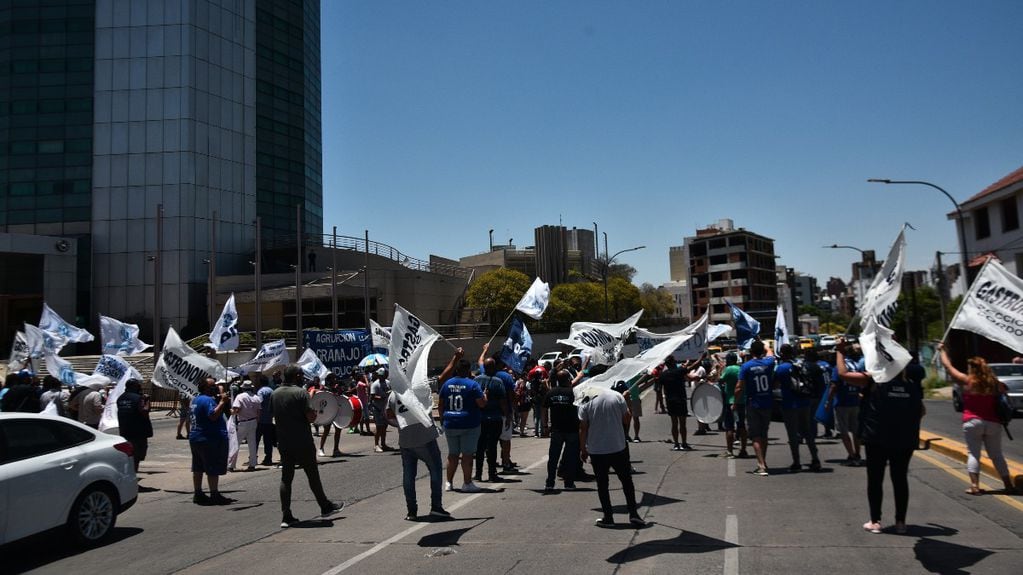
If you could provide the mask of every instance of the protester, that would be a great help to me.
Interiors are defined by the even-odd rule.
[[[326,457],[324,450],[328,436],[329,437],[333,431],[333,449],[331,457],[335,458],[343,456],[339,446],[342,433],[342,429],[330,423],[324,426],[325,428],[320,438],[319,447],[317,454],[318,457]],[[342,391],[339,380],[335,374],[331,373],[326,378],[325,385],[325,389],[331,392],[340,401],[347,401],[347,398],[342,397]]]
[[[67,391],[63,389],[60,381],[51,375],[46,375],[43,380],[43,392],[39,398],[40,412],[45,411],[49,405],[53,404],[56,414],[63,417],[68,417],[69,411],[68,406],[70,395]]]
[[[78,421],[97,430],[104,409],[103,402],[103,397],[101,392],[102,384],[91,384],[84,387],[83,391],[71,399],[71,404],[76,407]]]
[[[704,357],[691,369],[687,371],[686,380],[691,383],[693,388],[706,384],[712,369],[712,365],[709,359]],[[703,422],[697,421],[697,428],[693,436],[700,436],[707,435],[710,431],[709,425]]]
[[[956,369],[951,362],[943,344],[938,344],[942,364],[949,375],[962,386],[962,426],[968,450],[967,468],[971,485],[965,492],[972,495],[979,495],[985,492],[979,486],[981,446],[983,446],[1003,482],[1005,491],[1009,493],[1015,492],[1011,476],[1001,446],[1003,430],[997,411],[998,396],[1007,391],[1006,385],[999,381],[983,358],[974,356],[967,360],[968,369],[966,374]]]
[[[529,394],[533,417],[533,437],[548,437],[549,434],[547,414],[543,407],[546,396],[550,389],[548,381],[547,370],[542,367],[536,367],[529,371]]]
[[[864,401],[861,406],[859,436],[865,447],[868,485],[867,490],[870,513],[870,520],[863,525],[863,529],[872,533],[881,533],[883,482],[886,466],[890,466],[890,475],[895,501],[895,533],[902,534],[907,532],[906,519],[909,498],[908,467],[914,450],[918,448],[920,423],[924,414],[923,393],[920,385],[900,374],[890,381],[877,383],[869,374],[849,371],[844,357],[847,343],[841,338],[836,347],[836,361],[840,377],[849,384],[864,388]]]
[[[739,438],[741,447],[737,457],[742,458],[748,457],[747,444],[745,398],[736,394],[736,385],[739,377],[740,369],[737,355],[733,352],[729,352],[725,357],[726,366],[721,375],[720,380],[724,386],[725,404],[722,418],[725,430],[726,446],[725,456],[729,458],[735,458],[734,445],[737,433]]]
[[[219,491],[219,477],[227,473],[228,443],[227,425],[224,412],[229,408],[230,399],[229,394],[220,389],[214,379],[208,378],[199,384],[199,395],[191,402],[189,443],[191,448],[194,495],[193,502],[200,505],[224,505],[232,503],[232,499],[223,496]],[[209,497],[202,491],[202,480],[205,473],[210,491]]]
[[[401,457],[403,473],[403,488],[407,509],[406,520],[413,521],[418,520],[418,507],[415,486],[419,460],[425,464],[430,475],[431,503],[430,516],[445,519],[452,517],[443,507],[442,503],[444,474],[443,464],[437,440],[439,432],[436,426],[432,424],[428,427],[414,418],[399,416],[408,410],[393,392],[388,399],[387,418],[398,420],[398,444]]]
[[[670,355],[665,359],[664,368],[660,373],[658,379],[662,391],[667,412],[671,421],[671,433],[673,445],[672,451],[688,451],[692,449],[687,442],[686,419],[688,412],[686,405],[686,374],[684,369],[678,365],[676,359]]]
[[[487,358],[483,363],[484,372],[475,379],[483,391],[487,402],[482,406],[481,419],[481,431],[477,447],[475,461],[475,481],[482,481],[482,469],[485,457],[488,465],[488,475],[487,482],[498,483],[506,481],[497,474],[497,450],[505,419],[508,417],[508,400],[503,382],[496,376],[497,370],[497,363],[491,358]]]
[[[666,413],[663,398],[663,392],[660,381],[660,373],[664,368],[663,364],[658,366],[652,371],[651,375],[653,379],[653,385],[655,396],[655,414],[662,414]]]
[[[641,372],[632,378],[627,382],[628,386],[627,404],[632,415],[631,420],[631,425],[633,436],[632,442],[641,443],[639,435],[641,427],[640,417],[643,415],[642,402],[640,394],[640,387],[650,376],[645,372]],[[627,427],[626,432],[626,438],[629,439],[629,430]]]
[[[438,379],[440,386],[438,406],[448,446],[445,490],[451,491],[455,473],[460,462],[462,467],[463,479],[462,492],[475,493],[481,490],[472,482],[472,467],[481,432],[481,408],[486,405],[485,395],[479,384],[471,377],[471,366],[468,360],[463,359],[463,350],[459,347]]]
[[[272,392],[271,401],[277,433],[282,472],[279,492],[282,512],[281,528],[288,528],[300,522],[291,512],[291,492],[296,466],[302,468],[306,475],[310,488],[320,507],[321,515],[325,516],[340,510],[344,507],[344,503],[335,503],[328,499],[323,489],[316,462],[316,451],[309,425],[315,420],[316,411],[310,408],[307,394],[301,387],[303,369],[296,364],[290,364],[284,371],[284,384]]]
[[[129,379],[125,384],[124,392],[116,399],[118,427],[118,433],[132,444],[134,467],[137,474],[141,462],[145,460],[148,450],[148,438],[153,437],[153,429],[150,417],[150,406],[149,397],[142,393],[142,381],[135,379]]]
[[[774,379],[775,358],[771,355],[766,355],[766,345],[758,340],[751,343],[750,352],[753,357],[741,366],[735,393],[737,397],[745,396],[746,400],[746,414],[748,434],[753,444],[758,465],[753,474],[759,476],[769,476],[766,456],[773,399],[772,391],[776,386]]]
[[[847,456],[844,465],[854,467],[862,465],[861,448],[858,431],[860,408],[860,387],[846,383],[838,374],[837,363],[833,373],[833,382],[831,386],[831,395],[834,399],[835,429],[847,452]],[[846,345],[846,354],[844,358],[846,372],[857,372],[857,361],[862,355],[859,344]]]
[[[531,373],[516,379],[514,394],[514,403],[518,429],[518,433],[521,438],[526,436],[525,430],[526,423],[533,408],[532,401],[529,391],[529,383],[526,378],[532,375]]]
[[[805,442],[811,455],[810,471],[817,472],[821,471],[821,465],[816,444],[816,436],[814,418],[815,403],[812,403],[813,391],[808,395],[801,395],[793,384],[799,382],[812,386],[808,372],[804,367],[794,363],[794,347],[790,344],[784,344],[779,347],[780,359],[774,371],[774,377],[782,392],[782,413],[793,463],[789,467],[790,472],[801,472],[799,443]],[[814,362],[814,368],[819,371],[819,367]]]
[[[557,386],[551,389],[544,398],[543,407],[547,412],[544,417],[550,424],[550,439],[545,486],[545,492],[549,493],[554,491],[556,473],[560,466],[565,489],[573,491],[576,487],[574,482],[579,460],[579,422],[578,411],[574,404],[574,396],[571,386],[571,374],[566,369],[556,373]]]
[[[21,412],[38,413],[40,409],[39,399],[33,386],[31,376],[24,371],[16,373],[8,374],[5,379],[5,393],[0,404],[3,412]]]
[[[386,438],[388,423],[386,417],[386,405],[390,390],[387,378],[387,369],[382,367],[376,370],[373,377],[373,381],[370,387],[370,408],[372,412],[375,426],[374,445],[374,451],[380,453],[393,450],[386,444]]]
[[[362,410],[359,421],[356,426],[356,430],[362,435],[368,436],[373,434],[370,430],[369,425],[371,413],[370,414],[369,385],[366,379],[366,375],[357,369],[353,374],[356,381],[355,389],[356,391],[356,396],[360,403]]]
[[[493,376],[497,378],[502,382],[505,392],[503,400],[506,404],[503,411],[501,430],[498,439],[499,441],[502,471],[506,473],[513,472],[518,465],[511,460],[511,441],[513,433],[515,416],[514,405],[514,396],[515,378],[502,359],[500,351],[494,353],[491,358],[495,365]],[[489,342],[484,344],[479,360],[479,368],[481,373],[486,373],[485,364],[485,356],[489,348]],[[491,394],[487,397],[495,398],[495,395]],[[477,469],[477,477],[481,471]]]
[[[622,430],[629,417],[629,411],[622,393],[607,390],[599,393],[578,408],[580,423],[579,434],[581,462],[592,457],[592,464],[597,485],[598,496],[603,516],[595,521],[597,526],[606,527],[614,525],[613,509],[610,501],[609,484],[609,474],[612,468],[621,483],[629,515],[629,523],[640,528],[647,523],[639,516],[625,437]]]
[[[247,444],[249,456],[246,471],[255,471],[258,452],[257,435],[258,422],[260,415],[262,398],[255,393],[255,388],[251,380],[241,384],[239,393],[234,399],[232,405],[232,414],[235,418],[235,422],[239,444],[243,439]],[[234,470],[238,454],[237,450],[228,461],[229,470]]]
[[[257,394],[260,400],[260,409],[257,421],[256,444],[263,443],[264,456],[261,464],[267,466],[273,465],[273,450],[276,445],[276,431],[273,419],[273,412],[271,398],[273,390],[270,386],[269,379],[260,374],[254,374],[250,376],[257,381],[258,390]]]
[[[178,419],[176,438],[178,440],[186,440],[191,430],[190,420],[191,404],[191,397],[184,394],[180,394],[178,400]],[[182,428],[184,428],[184,436],[182,433]]]

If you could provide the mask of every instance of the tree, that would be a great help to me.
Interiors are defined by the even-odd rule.
[[[501,268],[483,274],[470,285],[467,291],[466,300],[469,307],[484,309],[488,312],[488,318],[492,325],[496,325],[503,321],[512,311],[518,302],[531,285],[532,281],[528,276],[521,272],[505,268]]]
[[[544,319],[569,323],[576,321],[595,321],[603,317],[603,290],[602,285],[595,282],[561,283],[552,289],[550,304]]]
[[[657,319],[667,317],[671,317],[675,309],[674,300],[670,293],[665,289],[660,287],[656,287],[649,283],[644,283],[640,288],[640,300],[644,313],[645,318]]]
[[[895,337],[901,339],[906,337],[907,331],[907,318],[911,319],[909,329],[910,341],[906,342],[940,339],[944,331],[944,327],[941,323],[941,305],[936,290],[929,286],[920,286],[914,290],[901,292],[899,297],[897,309],[892,320],[891,328],[895,333]],[[947,318],[950,322],[954,310],[946,309]],[[956,306],[958,309],[958,302],[954,302]]]
[[[640,290],[633,284],[623,277],[610,277],[608,280],[607,303],[610,316],[609,321],[620,321],[633,314],[641,308]]]

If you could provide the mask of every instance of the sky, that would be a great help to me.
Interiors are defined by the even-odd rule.
[[[328,0],[321,7],[324,228],[387,243],[411,257],[426,259],[433,254],[455,259],[488,250],[490,228],[496,244],[533,245],[533,228],[549,223],[607,232],[609,252],[646,245],[615,260],[637,268],[635,282],[659,285],[669,280],[668,248],[721,218],[774,240],[779,263],[826,282],[831,275],[848,281],[857,252],[821,248],[836,243],[874,250],[883,259],[904,221],[916,228],[907,232],[907,269],[930,269],[937,251],[958,252],[954,223],[945,217],[954,207],[940,192],[923,186],[869,184],[867,178],[927,180],[962,202],[1023,164],[1023,37],[1019,33],[1023,3],[1018,1],[617,1],[434,1]]]

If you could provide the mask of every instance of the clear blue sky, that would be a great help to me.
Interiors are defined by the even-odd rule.
[[[848,279],[855,251],[821,249],[832,242],[875,250],[882,259],[904,220],[919,230],[907,233],[909,268],[928,269],[937,250],[956,252],[955,226],[944,217],[953,205],[935,189],[867,184],[869,177],[929,180],[962,201],[1023,164],[1023,35],[1023,1],[654,1],[634,2],[520,1],[492,2],[328,0],[322,6],[324,227],[338,225],[342,235],[369,235],[419,259],[432,254],[455,258],[487,250],[489,228],[495,228],[495,243],[533,244],[533,227],[556,223],[608,232],[610,252],[642,244],[647,249],[620,257],[638,270],[636,283],[668,281],[668,248],[721,217],[773,239],[781,263],[825,281],[830,275]]]

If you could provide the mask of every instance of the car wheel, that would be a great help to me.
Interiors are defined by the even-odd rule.
[[[109,489],[94,485],[86,489],[75,501],[70,512],[67,525],[71,536],[80,544],[88,546],[100,543],[111,534],[116,523],[117,507],[116,501]]]
[[[952,397],[953,407],[955,412],[962,412],[963,408],[962,399],[958,393],[953,392]]]

